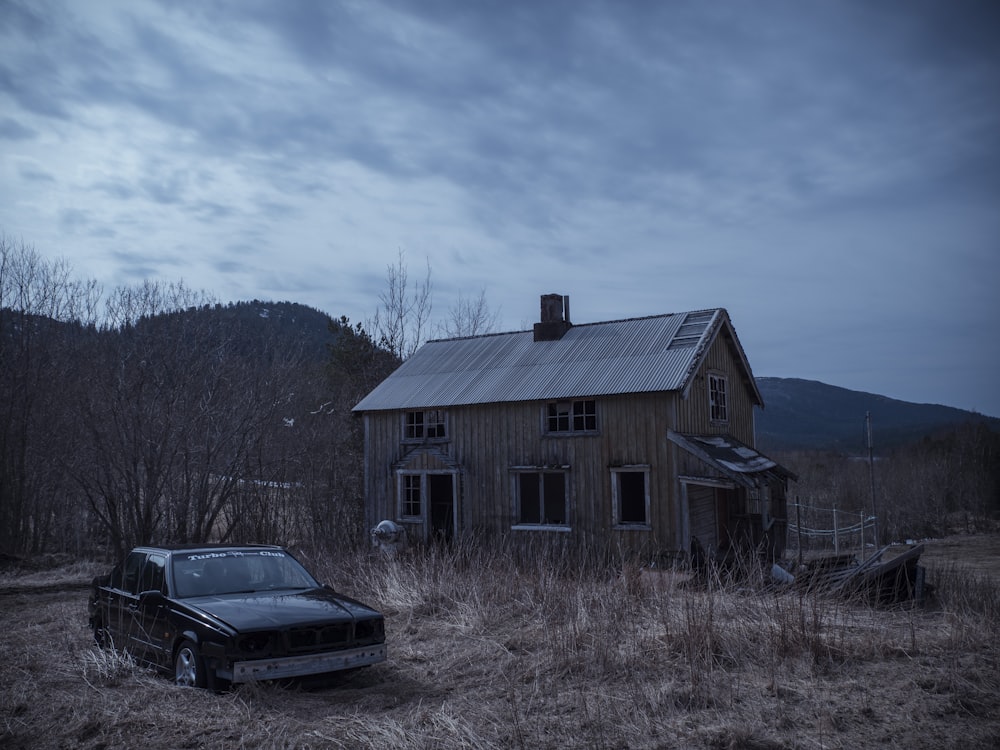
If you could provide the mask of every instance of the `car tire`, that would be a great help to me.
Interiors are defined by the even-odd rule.
[[[174,660],[174,667],[175,683],[179,686],[204,688],[206,684],[206,673],[204,661],[199,652],[197,645],[191,641],[185,640],[180,644],[175,653]]]

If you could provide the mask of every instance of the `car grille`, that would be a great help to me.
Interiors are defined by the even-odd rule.
[[[351,641],[352,631],[352,624],[348,622],[316,627],[300,627],[291,629],[287,632],[289,652],[306,652],[322,650],[348,645]]]

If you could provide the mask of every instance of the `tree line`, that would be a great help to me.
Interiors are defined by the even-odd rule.
[[[228,316],[221,326],[218,302],[183,285],[146,282],[102,294],[96,283],[76,281],[65,261],[48,262],[31,248],[0,239],[0,552],[16,556],[54,550],[76,553],[119,552],[139,543],[197,543],[209,540],[356,544],[362,532],[362,435],[349,410],[364,392],[398,365],[398,358],[376,345],[363,326],[352,326],[346,318],[329,322],[330,344],[324,358],[302,341],[265,326],[248,335],[239,316]]]

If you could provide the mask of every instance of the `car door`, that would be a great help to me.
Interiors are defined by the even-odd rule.
[[[143,565],[139,581],[135,606],[131,613],[133,618],[132,637],[135,653],[143,655],[144,660],[159,664],[168,663],[164,652],[169,650],[171,633],[168,616],[166,575],[166,559],[164,555],[152,552],[147,555]]]
[[[105,625],[111,638],[111,644],[117,648],[132,648],[133,631],[135,626],[134,615],[138,601],[137,592],[141,571],[147,555],[143,552],[133,551],[126,558],[112,573],[107,592],[107,611],[105,615]]]

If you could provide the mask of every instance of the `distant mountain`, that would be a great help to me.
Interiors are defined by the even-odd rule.
[[[863,454],[867,449],[864,427],[866,413],[871,412],[874,449],[877,453],[968,422],[986,423],[993,430],[1000,431],[1000,420],[973,412],[941,405],[917,404],[802,379],[757,377],[757,383],[765,403],[765,408],[756,412],[757,446],[764,451],[807,449],[836,450],[853,454]]]

